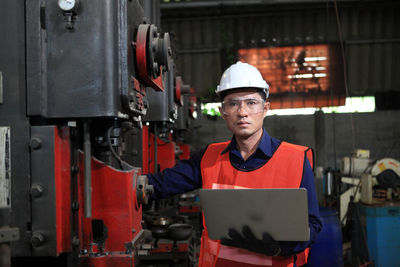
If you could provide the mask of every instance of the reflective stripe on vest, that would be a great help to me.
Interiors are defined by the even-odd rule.
[[[203,182],[203,188],[211,189],[222,188],[299,188],[301,183],[305,155],[312,156],[309,148],[288,143],[282,142],[268,162],[259,168],[248,172],[239,170],[233,167],[229,159],[229,152],[222,154],[221,153],[230,142],[223,142],[209,145],[206,150],[201,162],[201,170]],[[286,257],[270,257],[240,249],[220,245],[220,241],[214,241],[208,238],[207,230],[203,216],[204,231],[203,231],[199,265],[205,267],[219,266],[218,259],[223,258],[240,262],[244,264],[249,263],[262,266],[293,266],[294,256]],[[306,263],[308,254],[308,249],[297,255],[296,264],[300,266]],[[314,161],[309,158],[310,164]]]

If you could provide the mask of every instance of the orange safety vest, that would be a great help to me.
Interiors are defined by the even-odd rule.
[[[229,153],[221,154],[229,142],[209,144],[201,161],[201,169],[203,188],[208,189],[247,188],[299,188],[301,183],[302,178],[305,155],[309,158],[309,162],[313,167],[313,157],[312,150],[307,147],[291,144],[283,141],[268,162],[259,168],[251,171],[241,171],[233,167],[229,159]],[[256,253],[243,249],[221,245],[219,241],[211,240],[208,235],[203,215],[203,222],[204,228],[202,237],[199,264],[199,267],[228,266],[246,266],[246,264],[253,266],[293,266],[294,256],[282,257],[281,256],[271,257]],[[308,253],[308,249],[296,255],[296,263],[299,267],[307,262]]]

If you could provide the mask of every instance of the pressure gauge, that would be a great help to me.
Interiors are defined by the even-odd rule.
[[[58,0],[58,4],[60,8],[64,11],[70,11],[76,6],[77,2],[77,0]]]

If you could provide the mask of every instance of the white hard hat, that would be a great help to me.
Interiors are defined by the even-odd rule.
[[[269,94],[269,86],[263,78],[261,74],[256,67],[249,64],[238,61],[237,63],[232,65],[227,69],[226,69],[221,78],[220,83],[217,87],[216,93],[218,95],[222,92],[233,89],[242,88],[256,88],[261,90],[265,92],[267,99]]]

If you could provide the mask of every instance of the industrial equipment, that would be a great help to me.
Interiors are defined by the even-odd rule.
[[[371,163],[369,156],[370,154],[368,150],[362,150],[360,149],[355,151],[351,157],[344,157],[342,160],[342,164],[340,174],[340,182],[344,185],[347,185],[347,188],[343,186],[345,192],[340,192],[339,200],[340,204],[340,208],[339,212],[340,216],[340,221],[345,223],[346,219],[345,216],[347,212],[348,207],[351,197],[356,202],[358,202],[360,197],[360,180],[361,174],[367,172],[369,167]]]
[[[370,150],[359,150],[361,149],[355,151],[352,157],[346,157],[342,159],[341,178],[341,182],[350,185],[348,189],[340,195],[340,215],[341,221],[345,221],[345,217],[350,198],[353,197],[355,202],[361,201],[362,203],[369,204],[381,204],[383,205],[389,201],[400,201],[400,162],[391,158],[385,158],[375,161],[370,160]]]
[[[400,244],[397,239],[392,237],[400,235],[398,226],[400,219],[400,162],[391,158],[385,158],[375,161],[371,161],[369,150],[356,150],[352,157],[345,157],[342,162],[342,183],[348,184],[348,189],[340,195],[340,211],[341,222],[346,224],[345,231],[350,235],[352,252],[352,262],[357,265],[364,264],[371,264],[373,261],[374,266],[395,266],[400,260],[398,252],[400,248]]]
[[[177,117],[174,96],[176,77],[169,34],[160,32],[159,26],[152,24],[146,12],[160,12],[153,6],[145,5],[155,10],[144,10],[138,0],[102,0],[98,1],[68,0],[38,0],[20,1],[6,0],[2,5],[0,14],[4,21],[0,26],[0,35],[9,37],[0,44],[0,89],[1,95],[0,116],[0,257],[5,266],[23,266],[39,264],[43,266],[136,266],[153,248],[151,231],[143,228],[142,207],[147,201],[152,189],[143,174],[149,173],[148,163],[151,159],[148,154],[149,126],[142,126],[152,114],[156,114],[164,118],[154,126],[153,139],[159,138],[157,127],[165,121],[172,124]],[[155,93],[168,105],[164,108],[153,102]],[[175,233],[174,238],[182,242],[183,236],[176,237],[176,226],[170,231]]]

